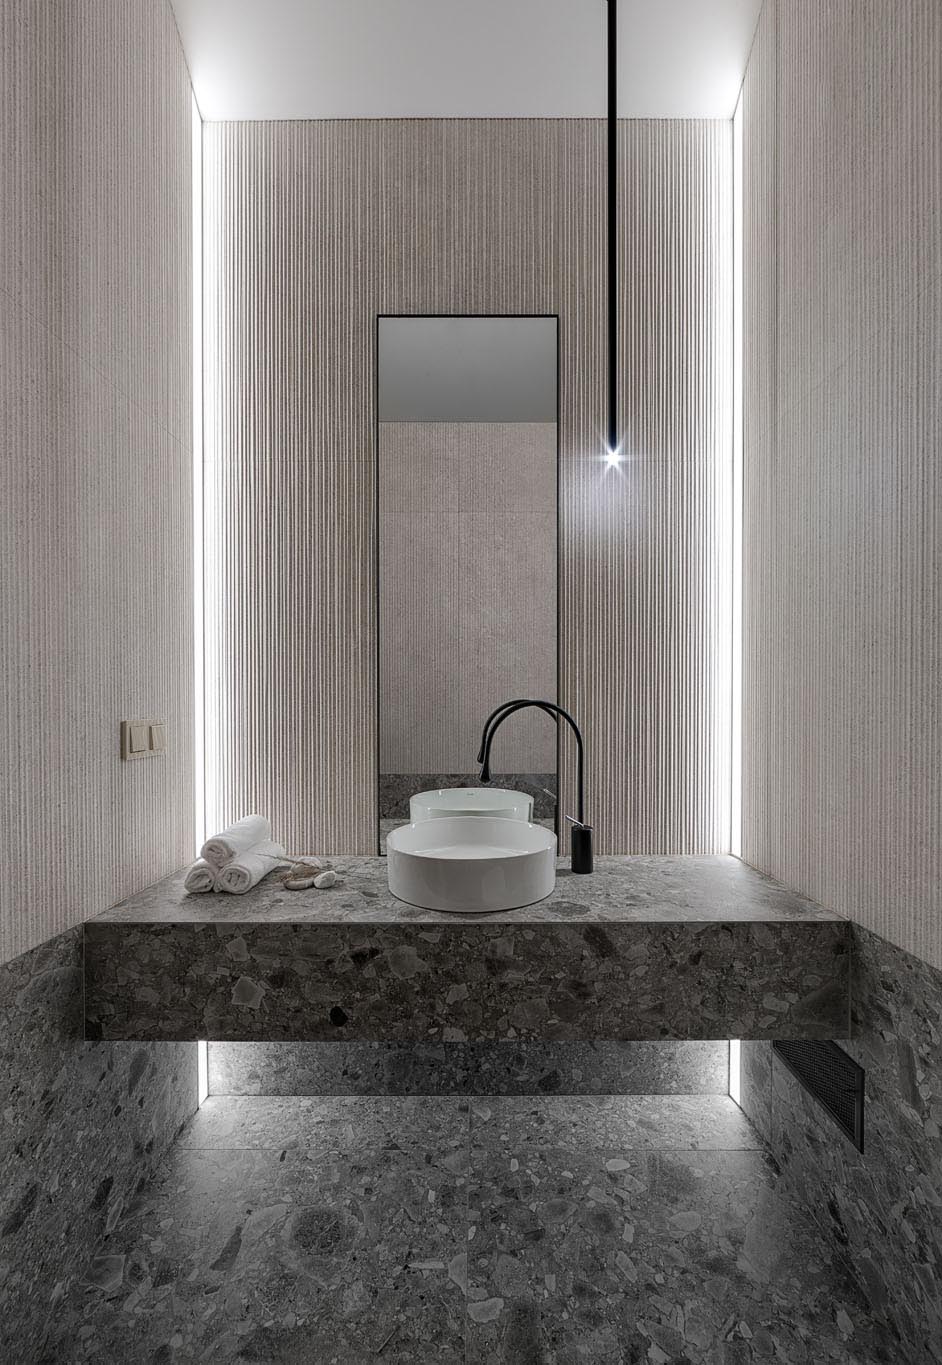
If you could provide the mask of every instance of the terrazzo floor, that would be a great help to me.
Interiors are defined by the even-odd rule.
[[[44,1365],[102,1361],[110,1365],[186,1365],[190,1362],[343,1365],[383,1362],[541,1365],[622,1362],[644,1365],[748,1365],[752,1362],[837,1362],[854,1365],[899,1361],[842,1260],[777,1188],[775,1170],[754,1131],[731,1100],[720,1096],[355,1098],[215,1097],[206,1102],[89,1267],[88,1276],[51,1317]]]

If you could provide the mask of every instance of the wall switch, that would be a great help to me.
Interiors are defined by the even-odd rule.
[[[133,720],[120,722],[121,759],[132,760],[151,757],[164,752],[166,748],[166,727],[163,721]]]

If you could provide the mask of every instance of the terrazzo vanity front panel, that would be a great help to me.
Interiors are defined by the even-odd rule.
[[[555,893],[535,906],[488,916],[455,916],[408,907],[389,895],[384,860],[359,858],[338,861],[342,884],[330,892],[290,893],[273,879],[244,897],[186,896],[178,875],[86,924],[86,1026],[88,1037],[165,1040],[206,1038],[218,1041],[569,1042],[844,1036],[848,1027],[848,924],[730,858],[601,858],[595,876],[578,878],[561,868]]]

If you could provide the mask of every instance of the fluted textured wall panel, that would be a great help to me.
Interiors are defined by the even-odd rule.
[[[942,136],[942,7],[934,0],[787,0],[767,0],[745,86],[744,775],[744,856],[752,862],[931,962],[942,966],[942,596]]]
[[[212,825],[252,807],[264,809],[294,849],[370,853],[376,846],[376,717],[374,331],[376,313],[558,313],[560,318],[560,699],[585,725],[589,761],[587,809],[603,850],[692,852],[724,849],[728,841],[731,263],[731,129],[725,122],[645,122],[621,126],[621,389],[626,461],[607,471],[601,459],[605,417],[604,124],[594,120],[361,121],[206,125],[205,134],[207,535],[211,602],[207,619],[209,818]]]
[[[0,417],[3,432],[0,507],[6,568],[3,578],[2,725],[0,960],[10,959],[181,865],[192,850],[191,291],[191,97],[188,75],[169,6],[164,0],[6,0],[0,8]],[[138,715],[167,721],[169,751],[151,762],[120,762],[118,721]]]
[[[513,697],[555,698],[557,687],[557,426],[553,422],[382,422],[379,427],[380,771],[384,773],[473,772],[484,719],[496,706]],[[556,729],[546,715],[530,709],[500,730],[491,752],[494,773],[553,772],[556,767]]]

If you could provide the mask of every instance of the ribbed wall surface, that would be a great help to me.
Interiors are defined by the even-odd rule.
[[[252,807],[264,809],[293,848],[370,853],[376,844],[376,644],[374,554],[374,329],[376,313],[558,313],[560,317],[561,700],[584,723],[589,753],[587,809],[605,851],[714,851],[727,847],[729,639],[731,136],[729,124],[659,122],[624,125],[622,151],[622,395],[628,459],[619,471],[606,471],[599,457],[604,430],[604,128],[597,120],[481,120],[207,125],[205,132],[207,507],[210,595],[207,619],[209,820],[212,825]]]
[[[192,847],[191,311],[190,86],[169,6],[161,0],[6,0],[0,8],[0,418],[3,434],[0,505],[5,563],[3,579],[2,724],[0,961],[16,956],[182,864]],[[153,762],[120,763],[118,721],[138,715],[167,721],[169,752]]]
[[[624,463],[613,471],[578,455],[569,464],[564,501],[563,676],[575,714],[589,717],[595,757],[593,802],[604,847],[613,852],[691,853],[729,848],[732,444],[732,360],[731,125],[724,123],[630,122],[624,125],[620,199],[621,399]]]
[[[942,399],[942,7],[934,0],[787,0],[767,0],[746,83],[744,111],[745,200],[744,685],[744,857],[936,965],[942,965],[942,908],[939,857],[942,840]]]

